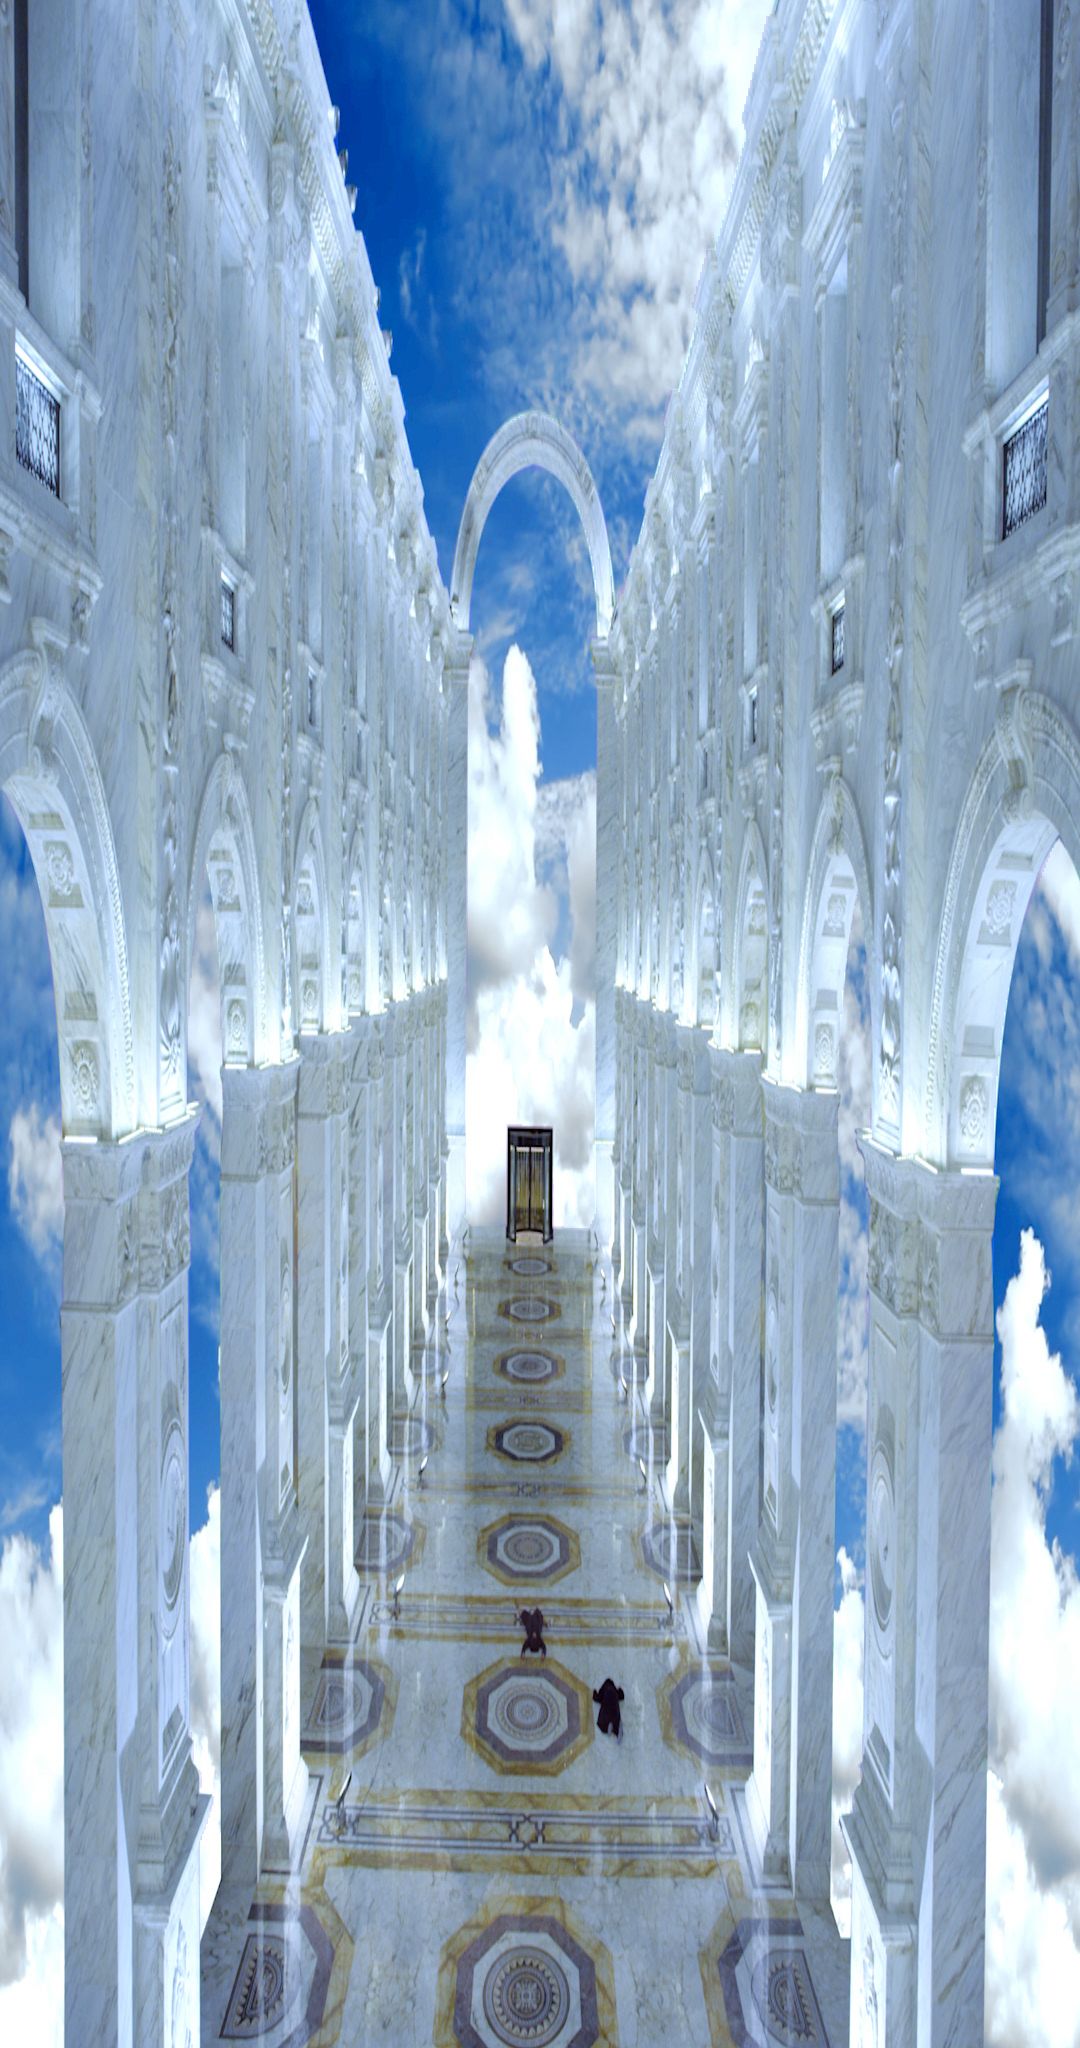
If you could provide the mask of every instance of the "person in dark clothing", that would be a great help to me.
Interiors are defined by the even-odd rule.
[[[617,1739],[620,1735],[621,1726],[620,1703],[624,1698],[623,1689],[616,1686],[613,1680],[608,1676],[598,1690],[593,1690],[593,1701],[599,1705],[598,1727],[600,1733],[611,1732]]]
[[[520,1653],[523,1658],[527,1651],[541,1654],[546,1659],[546,1646],[543,1639],[544,1616],[538,1606],[535,1610],[522,1610],[518,1617],[519,1622],[525,1631],[525,1639]]]

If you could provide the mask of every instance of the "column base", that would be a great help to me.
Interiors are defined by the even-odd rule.
[[[790,1880],[790,1809],[791,1601],[779,1594],[759,1554],[751,1552],[750,1565],[757,1591],[754,1703],[754,1765],[746,1790],[747,1810],[754,1854],[764,1878]]]
[[[200,1891],[200,1845],[212,1803],[209,1795],[197,1794],[182,1837],[176,1842],[169,1877],[161,1889],[139,1894],[134,1901],[134,1985],[135,2039],[141,2042],[183,2042],[200,2038],[200,1946],[202,1926]],[[71,2039],[73,2025],[77,2026],[77,1993],[75,2002],[66,2000],[66,2037]]]

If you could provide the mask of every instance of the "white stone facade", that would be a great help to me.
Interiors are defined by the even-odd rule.
[[[0,13],[0,777],[31,845],[53,954],[65,1140],[64,1389],[67,2039],[180,2048],[199,2040],[198,1799],[188,1732],[187,1184],[193,1139],[184,1036],[196,907],[205,873],[214,903],[222,997],[222,1781],[224,1874],[246,1884],[292,1857],[308,1793],[299,1744],[302,1650],[347,1633],[355,1606],[354,1515],[386,1497],[392,1430],[464,1203],[466,696],[471,569],[491,498],[517,466],[540,459],[568,486],[586,525],[597,590],[598,785],[597,1224],[613,1255],[641,1388],[667,1434],[669,1503],[698,1526],[702,1632],[755,1672],[754,1766],[746,1803],[761,1868],[824,1900],[829,1862],[837,1230],[836,1059],[854,905],[868,941],[873,1045],[865,1767],[853,1814],[852,2041],[862,2047],[982,2039],[995,1101],[1002,1029],[1016,939],[1043,856],[1059,835],[1080,865],[1080,41],[1057,0],[1039,156],[1040,0],[778,0],[753,78],[746,147],[617,613],[593,479],[551,423],[526,414],[473,479],[450,593],[440,582],[309,19],[281,1],[31,0],[26,174],[18,173],[13,5]],[[1045,399],[1045,500],[1005,534],[1003,469],[1039,439]]]
[[[695,328],[612,633],[617,1017],[613,1254],[642,1378],[671,1433],[670,1491],[702,1535],[701,1619],[711,1639],[755,1666],[755,1741],[747,1811],[764,1874],[784,1874],[803,1897],[828,1898],[836,1395],[837,1059],[849,938],[857,902],[866,939],[873,1047],[873,1124],[863,1141],[871,1206],[865,1762],[847,1834],[852,1853],[851,2043],[982,2042],[994,1156],[998,1064],[1015,944],[1042,860],[1057,836],[1080,858],[1080,229],[1075,164],[1080,118],[1080,50],[1067,3],[1044,11],[1037,0],[780,0],[761,42],[730,217],[702,280]],[[1004,476],[1035,452],[1034,486],[1016,509]],[[1041,83],[1044,154],[1040,167],[1040,35],[1053,24]]]
[[[291,7],[32,1],[0,11],[0,774],[26,833],[41,888],[53,963],[60,1048],[66,1214],[62,1324],[65,1521],[66,2039],[187,2048],[199,2037],[198,1843],[205,1816],[191,1757],[188,1717],[188,1178],[195,1119],[187,1104],[187,994],[197,902],[207,876],[216,920],[224,1049],[221,1232],[223,1873],[253,1885],[261,1868],[288,1861],[307,1795],[299,1749],[301,1649],[346,1633],[356,1599],[353,1514],[386,1490],[393,1413],[407,1398],[412,1337],[425,1331],[445,1255],[447,597],[438,576],[364,245],[356,231],[311,22]],[[26,19],[29,113],[24,153],[16,113],[16,40]]]

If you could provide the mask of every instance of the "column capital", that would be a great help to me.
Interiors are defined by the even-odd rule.
[[[300,1065],[297,1100],[298,1115],[308,1117],[342,1114],[345,1108],[345,1076],[352,1045],[351,1032],[337,1031],[302,1036],[300,1042]]]
[[[222,1173],[237,1179],[254,1179],[285,1170],[293,1158],[295,1107],[301,1060],[294,1054],[284,1061],[266,1066],[223,1067]]]
[[[736,1051],[712,1045],[709,1049],[712,1063],[714,1094],[714,1123],[738,1136],[762,1138],[763,1116],[761,1091],[762,1071],[760,1051]]]
[[[898,1318],[917,1317],[931,1335],[959,1340],[984,1338],[992,1326],[992,1275],[990,1248],[998,1186],[998,1178],[989,1172],[939,1169],[917,1157],[895,1155],[865,1132],[859,1135],[870,1202],[868,1275],[871,1292]]]
[[[786,1086],[764,1077],[761,1085],[765,1117],[765,1179],[777,1194],[793,1194],[804,1201],[837,1202],[839,1191],[839,1165],[837,1139],[838,1095],[833,1091],[813,1091]]]

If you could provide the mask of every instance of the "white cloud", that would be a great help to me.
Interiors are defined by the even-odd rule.
[[[630,436],[652,430],[658,407],[679,376],[691,329],[694,290],[707,253],[722,224],[736,165],[743,107],[770,0],[680,0],[661,8],[652,0],[507,0],[507,12],[527,66],[535,75],[555,78],[560,90],[558,148],[550,153],[551,185],[544,209],[546,233],[565,259],[571,279],[570,370],[578,394],[606,413],[621,412]]]
[[[836,1555],[841,1577],[841,1599],[834,1616],[831,1898],[838,1925],[845,1937],[850,1934],[851,1864],[839,1825],[841,1815],[849,1812],[862,1767],[864,1602],[860,1576],[843,1546]]]
[[[470,995],[466,1084],[468,1212],[473,1221],[498,1221],[504,1213],[506,1128],[512,1122],[552,1124],[555,1136],[553,1200],[556,1224],[590,1224],[595,1208],[592,1156],[595,1086],[595,1027],[592,997],[595,944],[595,778],[587,775],[553,786],[552,794],[539,795],[539,726],[535,680],[525,655],[515,645],[505,659],[499,729],[489,732],[490,688],[484,667],[475,661],[470,677],[468,909]],[[570,925],[568,957],[556,961],[552,950],[559,910],[560,843],[566,866]]]
[[[63,1832],[63,1664],[62,1594],[63,1522],[59,1504],[50,1513],[48,1555],[22,1534],[5,1539],[0,1555],[0,1719],[0,2038],[36,2041],[54,2037],[56,1986],[47,1973],[55,1963],[57,1919],[62,1924],[64,1851]],[[10,1988],[24,1981],[17,1996]]]
[[[64,1841],[63,1824],[63,1511],[57,1502],[49,1517],[50,1545],[47,1555],[22,1534],[6,1538],[0,1551],[0,1831],[0,2039],[45,2048],[63,2048],[63,1924]],[[214,1485],[208,1489],[207,1520],[190,1539],[191,1675],[191,1721],[194,1755],[202,1789],[215,1797],[203,1838],[200,1876],[203,1925],[220,1877],[220,1493]]]
[[[54,1114],[43,1118],[38,1103],[16,1109],[10,1120],[8,1186],[10,1207],[17,1223],[38,1258],[47,1261],[62,1245],[64,1204],[63,1199],[60,1119]]]
[[[1063,843],[1058,839],[1051,850],[1040,874],[1035,901],[1043,898],[1060,925],[1074,968],[1080,969],[1080,877]]]

